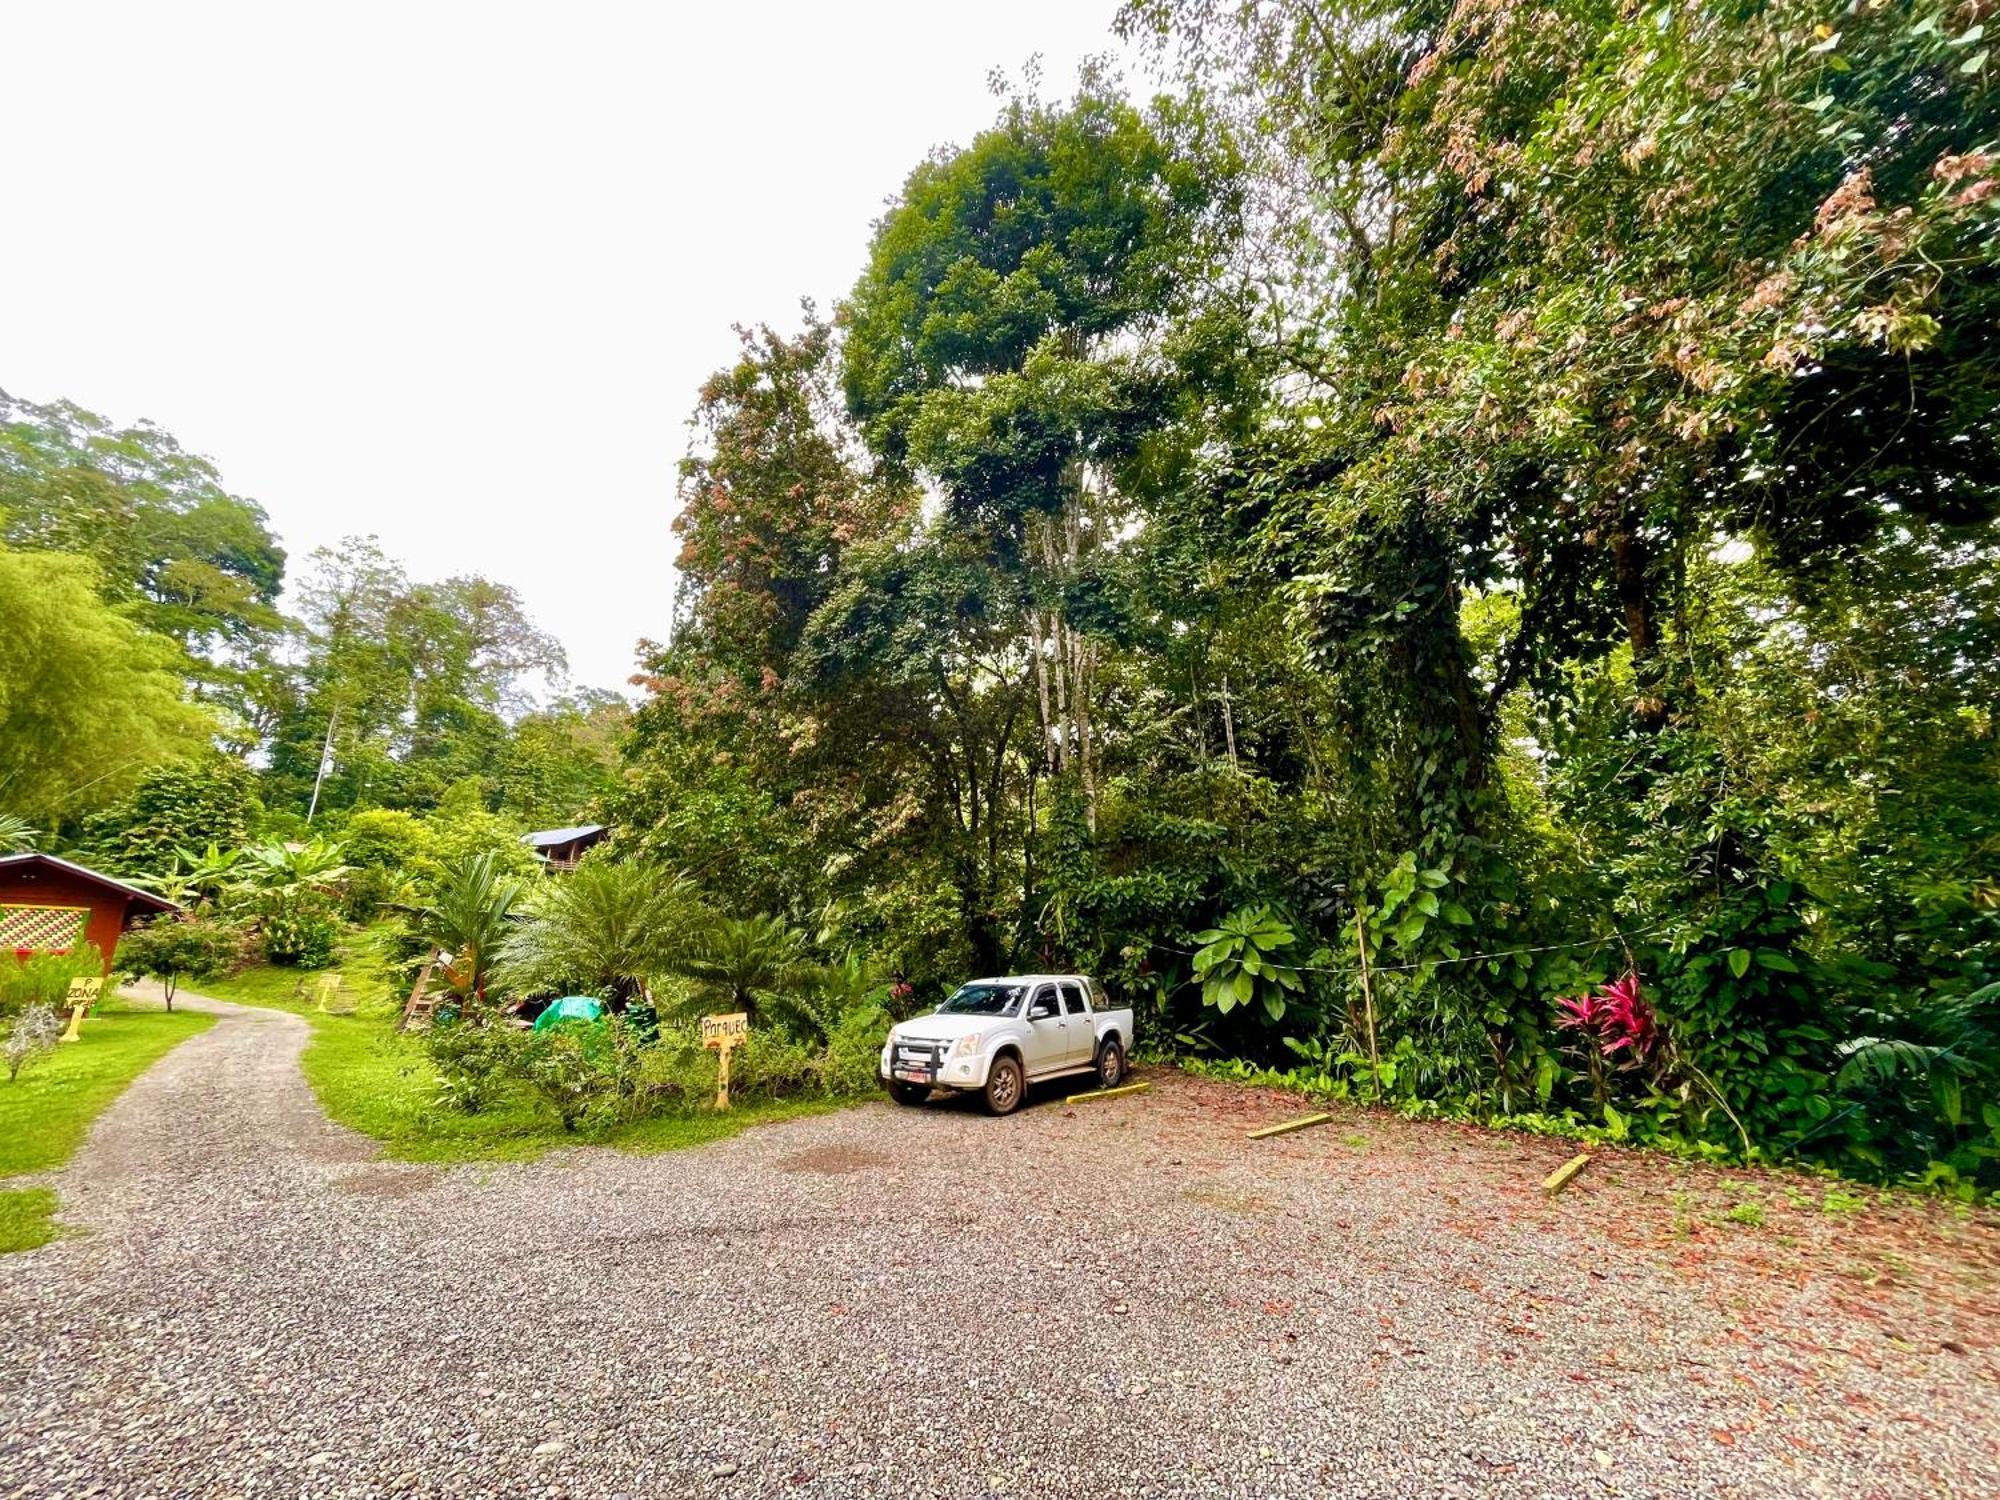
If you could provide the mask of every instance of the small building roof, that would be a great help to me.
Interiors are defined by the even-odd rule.
[[[534,848],[551,848],[603,834],[608,830],[604,825],[588,824],[573,827],[531,832],[522,836],[522,841]]]
[[[56,856],[37,852],[0,855],[0,873],[31,866],[41,866],[61,871],[117,894],[148,911],[156,913],[182,910],[179,904],[157,894],[113,878]]]

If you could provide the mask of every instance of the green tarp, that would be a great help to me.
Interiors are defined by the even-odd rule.
[[[567,1020],[596,1021],[603,1015],[603,1005],[598,999],[584,996],[565,996],[550,1003],[537,1017],[533,1025],[535,1030],[540,1031]]]

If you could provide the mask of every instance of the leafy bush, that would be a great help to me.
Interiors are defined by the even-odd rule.
[[[184,976],[198,980],[229,971],[241,962],[245,946],[245,933],[240,927],[217,917],[161,917],[131,931],[121,941],[117,955],[121,970],[132,977],[157,977],[163,986],[167,1008],[171,1011],[179,980]]]
[[[369,809],[351,814],[342,831],[345,858],[353,871],[346,877],[342,908],[349,921],[369,923],[387,907],[412,901],[417,877],[431,853],[433,839],[426,824],[409,812],[391,809]]]
[[[446,867],[479,855],[489,855],[500,873],[525,879],[541,874],[539,859],[521,840],[526,828],[515,820],[494,814],[464,800],[449,800],[423,821],[430,847],[421,862],[423,872],[433,876]]]
[[[24,1066],[53,1052],[64,1028],[63,1018],[53,1006],[37,1002],[26,1007],[9,1027],[4,1043],[0,1045],[0,1059],[4,1059],[9,1082],[15,1081]]]
[[[617,1064],[622,1051],[605,1035],[611,1023],[564,1023],[524,1034],[513,1057],[518,1076],[555,1112],[565,1131],[574,1131],[587,1116],[615,1100],[620,1091]]]
[[[1195,977],[1201,982],[1203,1003],[1226,1013],[1234,1008],[1260,1002],[1271,1021],[1283,1019],[1290,994],[1298,994],[1305,986],[1294,962],[1276,955],[1296,942],[1295,930],[1268,905],[1233,910],[1215,928],[1195,934],[1195,941],[1203,945],[1194,957]]]
[[[841,1019],[827,1041],[822,1080],[827,1093],[835,1096],[865,1094],[873,1091],[877,1085],[880,1054],[892,1022],[889,1012],[879,1005],[852,1008]]]
[[[817,1045],[770,1028],[754,1028],[732,1054],[731,1097],[774,1100],[820,1093],[824,1088],[825,1054]]]
[[[259,901],[258,924],[264,957],[273,964],[306,969],[323,969],[333,961],[340,931],[330,898],[313,890],[301,888],[286,892],[270,892]]]
[[[439,1075],[439,1101],[464,1114],[480,1114],[498,1101],[517,1072],[522,1034],[504,1026],[474,1024],[456,1017],[436,1021],[425,1036],[426,1049]]]
[[[432,851],[432,833],[426,823],[407,811],[392,809],[367,809],[350,814],[341,832],[347,862],[357,868],[407,872]]]
[[[227,849],[240,845],[261,813],[253,774],[239,760],[217,757],[198,765],[166,765],[147,771],[129,799],[89,819],[81,838],[82,851],[89,859],[117,872],[151,876],[166,872],[179,848],[198,849],[211,842]]]

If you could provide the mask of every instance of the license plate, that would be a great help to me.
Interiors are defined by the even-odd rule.
[[[917,1083],[928,1083],[930,1079],[928,1073],[919,1070],[906,1069],[898,1071],[897,1075],[901,1080]]]

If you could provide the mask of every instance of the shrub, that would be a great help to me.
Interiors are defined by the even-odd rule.
[[[169,869],[178,848],[198,849],[211,842],[225,848],[242,844],[262,810],[255,796],[255,777],[241,762],[225,757],[215,757],[197,765],[164,765],[147,771],[128,800],[89,819],[80,838],[84,853],[104,867],[123,872],[153,875]]]
[[[773,1028],[756,1028],[732,1054],[731,1097],[773,1100],[820,1092],[824,1087],[825,1053],[814,1044],[791,1037]]]
[[[439,1076],[439,1102],[468,1115],[481,1113],[498,1100],[517,1071],[517,1055],[521,1050],[521,1034],[505,1026],[473,1024],[457,1018],[437,1021],[426,1034],[426,1048]]]
[[[639,1062],[639,1082],[642,1100],[652,1109],[689,1108],[712,1100],[715,1088],[715,1055],[701,1046],[696,1031],[686,1026],[660,1030],[654,1043],[644,1048]]]
[[[4,1058],[9,1081],[14,1082],[25,1065],[53,1051],[63,1031],[64,1021],[53,1006],[38,1002],[26,1007],[8,1029],[4,1044],[0,1044],[0,1057]]]
[[[290,891],[268,893],[260,903],[258,921],[264,956],[273,964],[308,969],[326,968],[334,958],[339,933],[330,898],[311,889],[297,888]]]
[[[345,883],[343,910],[348,919],[361,924],[373,920],[385,907],[412,902],[417,872],[429,855],[433,843],[428,827],[410,812],[388,809],[369,809],[352,814],[342,833],[345,860],[354,868]]]
[[[880,1054],[893,1020],[887,1010],[881,1006],[856,1007],[844,1015],[828,1039],[822,1082],[829,1095],[867,1094],[876,1087]]]
[[[348,921],[363,925],[373,922],[387,908],[407,903],[415,892],[411,882],[392,870],[384,868],[359,868],[345,879],[340,906],[341,913]]]
[[[117,951],[121,970],[132,977],[156,977],[162,982],[167,1008],[171,1011],[179,980],[184,976],[198,980],[233,969],[243,958],[244,932],[233,924],[211,917],[166,917],[148,923],[127,934]]]
[[[368,809],[351,814],[342,831],[346,862],[360,869],[378,869],[406,873],[432,850],[432,833],[423,821],[407,811],[388,809]]]
[[[605,1066],[606,1047],[600,1034],[604,1023],[565,1023],[524,1035],[515,1059],[520,1077],[556,1114],[565,1131],[572,1131],[590,1113],[617,1092],[613,1071]]]

